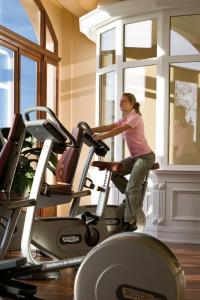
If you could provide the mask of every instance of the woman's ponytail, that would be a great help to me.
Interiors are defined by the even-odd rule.
[[[133,108],[135,109],[136,113],[137,113],[141,115],[140,108],[140,103],[139,102],[135,102]]]

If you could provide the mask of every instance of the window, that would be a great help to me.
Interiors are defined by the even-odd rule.
[[[125,37],[124,42],[125,40],[124,51],[124,61],[128,61],[141,59],[152,58],[157,56],[157,22],[154,18],[154,20],[148,20],[135,23],[127,24],[125,26]]]
[[[48,108],[49,106],[52,110],[56,110],[56,105],[55,107],[56,102],[57,90],[56,80],[57,76],[57,70],[56,66],[50,63],[47,63],[47,89],[46,91],[48,103]]]
[[[50,50],[50,51],[54,52],[54,42],[50,31],[48,27],[46,27],[46,49]]]
[[[170,119],[169,160],[169,164],[186,165],[200,164],[200,143],[199,139],[200,131],[200,123],[198,117],[200,114],[200,106],[199,108],[200,98],[199,92],[200,86],[200,62],[176,63],[170,65]]]
[[[139,102],[141,106],[141,112],[145,125],[145,135],[152,149],[155,149],[155,139],[156,117],[156,84],[157,68],[154,64],[150,66],[138,67],[125,69],[124,74],[124,92],[129,92],[134,94],[136,98],[137,102]],[[125,156],[129,155],[128,154],[126,149]]]
[[[115,72],[108,72],[110,73],[103,74],[101,77],[101,123],[104,124],[110,124],[114,122],[115,120]],[[114,138],[111,138],[107,140],[106,141],[110,149],[106,157],[106,160],[113,161],[114,159]]]
[[[11,116],[10,111],[11,113],[13,106],[14,108],[14,74],[13,70],[14,64],[14,51],[0,45],[0,101],[1,105],[0,114],[0,127],[7,127],[10,125],[11,121]]]
[[[30,106],[43,105],[48,105],[47,88],[47,82],[51,77],[51,87],[53,87],[53,97],[49,100],[54,102],[51,107],[56,108],[56,103],[58,95],[57,90],[57,71],[59,59],[58,56],[58,43],[51,23],[40,1],[38,0],[12,0],[12,6],[9,1],[3,0],[0,3],[0,48],[0,80],[1,112],[1,116],[0,126],[9,126],[11,121],[13,112],[22,112]],[[54,76],[52,76],[52,71],[47,64],[50,60],[54,70]]]
[[[148,16],[137,16],[115,22],[99,29],[99,41],[100,61],[97,71],[97,75],[100,79],[99,95],[100,103],[99,107],[102,112],[100,119],[100,124],[111,123],[122,117],[119,107],[119,100],[123,92],[132,92],[141,106],[141,111],[145,127],[145,135],[152,149],[156,152],[157,158],[162,168],[172,170],[183,170],[184,166],[190,170],[197,170],[200,163],[200,110],[199,106],[200,100],[199,92],[200,88],[200,15],[197,10],[191,9],[190,16],[185,9],[181,10],[182,16],[179,10],[170,10],[159,11]],[[117,137],[110,144],[112,150],[111,159],[118,161],[129,154],[121,139]],[[113,96],[109,98],[110,90]]]
[[[119,104],[121,96],[123,92],[129,92],[135,95],[137,100],[141,105],[141,110],[143,117],[146,131],[145,133],[149,143],[154,151],[156,142],[155,138],[156,132],[156,101],[157,53],[157,19],[153,18],[138,22],[125,21],[121,24],[117,23],[106,27],[104,32],[101,30],[99,35],[100,59],[99,67],[97,71],[97,75],[100,83],[99,91],[100,101],[100,113],[99,124],[110,124],[123,117]],[[114,138],[105,140],[111,149],[105,160],[118,161],[129,155],[121,135]],[[124,44],[119,45],[120,41]],[[151,112],[151,118],[148,117]]]
[[[179,16],[171,17],[170,22],[171,27],[170,34],[170,55],[190,55],[199,54],[200,52],[200,29],[199,31],[200,25],[200,15],[191,15],[187,16]]]
[[[23,55],[21,55],[20,68],[21,72],[20,89],[20,106],[19,111],[22,112],[26,110],[27,108],[36,106],[37,104],[37,74],[38,64],[35,60]]]
[[[170,48],[171,62],[169,66],[170,71],[169,110],[170,114],[169,125],[169,138],[168,163],[171,165],[200,165],[200,147],[199,132],[200,128],[199,121],[200,111],[199,107],[200,99],[199,92],[200,64],[199,60],[200,48],[200,33],[199,29],[200,21],[200,15],[184,15],[180,16],[174,16],[170,18]]]
[[[115,47],[116,49],[115,42],[115,29],[111,29],[101,34],[100,41],[100,67],[107,67],[107,66],[115,64],[116,57],[115,56]]]
[[[40,44],[40,26],[41,14],[40,10],[35,1],[29,0],[12,0],[12,5],[10,1],[5,0],[1,0],[0,5],[0,12],[1,10],[0,19],[0,24],[7,28],[24,37],[30,40],[35,43]]]

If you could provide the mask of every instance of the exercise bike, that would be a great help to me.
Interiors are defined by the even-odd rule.
[[[30,194],[30,198],[36,200],[36,206],[27,209],[22,237],[22,242],[21,246],[23,254],[30,263],[37,264],[37,260],[33,256],[31,249],[31,244],[49,256],[55,259],[73,258],[86,255],[92,248],[108,236],[107,228],[103,218],[103,214],[107,203],[99,203],[95,215],[87,214],[83,214],[78,217],[66,217],[36,218],[36,210],[40,208],[72,202],[72,199],[79,198],[90,195],[90,190],[86,190],[75,192],[73,190],[72,184],[82,145],[83,137],[83,128],[79,127],[75,130],[74,136],[66,130],[51,110],[45,107],[38,107],[29,109],[25,113],[25,122],[27,131],[31,133],[38,141],[43,143],[41,154],[37,165],[34,179]],[[42,190],[42,184],[46,169],[48,159],[53,147],[65,149],[65,156],[66,160],[64,168],[57,167],[57,178],[60,183],[56,185],[49,185],[48,189]],[[30,121],[29,114],[35,111],[41,111],[46,112],[51,119]],[[105,155],[107,147],[103,142],[98,142],[99,153]],[[62,159],[59,165],[63,165]]]
[[[4,248],[4,253],[2,256],[0,253],[0,257],[1,259],[4,255],[8,248],[8,250],[20,251],[21,249],[21,237],[23,229],[25,214],[21,209],[18,216],[18,213],[16,219],[17,222],[13,232],[12,231],[12,236],[10,240],[9,241],[9,245],[5,247]],[[4,241],[4,232],[9,229],[6,228],[11,227],[10,223],[14,224],[13,223],[13,221],[11,223],[11,219],[13,220],[13,212],[12,210],[8,210],[0,219],[0,240]],[[7,128],[1,128],[0,131],[0,153],[3,148],[6,144],[8,139],[9,139],[9,134],[13,129],[16,125],[13,125],[12,129],[5,127]],[[13,155],[14,159],[12,157],[12,163],[17,162],[18,162],[18,157],[20,153],[20,149],[22,146],[24,140],[25,130],[25,124],[24,126],[24,130],[23,135],[21,139],[18,143],[19,150],[16,156],[16,151]],[[15,115],[14,124],[17,123],[18,127],[22,126],[23,122],[22,115],[21,118],[21,123],[16,121],[15,120],[16,119],[20,117],[16,114]],[[12,194],[10,196],[12,200],[12,202],[17,200],[18,201],[19,201],[19,197],[15,197],[14,198]],[[18,130],[20,129],[19,127]]]
[[[74,300],[88,299],[93,300],[101,300],[105,299],[114,300],[132,299],[171,300],[184,300],[184,290],[185,284],[183,272],[176,258],[168,248],[161,242],[156,239],[141,233],[120,233],[106,239],[91,250],[83,261],[79,269],[75,280],[74,293]],[[61,127],[50,110],[42,108],[35,109],[48,112],[53,118],[54,122],[47,120],[40,121],[39,129],[37,121],[31,124],[27,120],[27,127],[32,133],[37,132],[37,137],[43,137],[44,143],[41,158],[38,163],[43,162],[43,170],[37,167],[36,172],[35,187],[37,190],[32,189],[31,194],[35,194],[37,203],[40,188],[38,186],[42,179],[36,176],[43,177],[45,170],[45,158],[50,151],[53,142],[60,143],[65,143],[68,132]],[[34,211],[32,210],[27,214],[25,222],[25,229],[28,223],[28,219]],[[68,193],[64,197],[74,197],[76,193],[69,194],[69,186],[67,189]],[[69,133],[70,142],[70,146],[75,145],[75,142]],[[81,192],[79,192],[77,196],[80,197]],[[74,263],[77,263],[77,259],[74,259]],[[74,266],[71,262],[68,266]],[[29,253],[28,259],[32,258]],[[79,221],[85,222],[84,219]],[[85,228],[88,228],[86,223]],[[64,262],[60,261],[61,265]],[[29,236],[28,240],[31,241]]]
[[[110,190],[111,178],[113,172],[122,172],[127,173],[124,165],[120,162],[116,162],[92,161],[96,149],[98,149],[98,144],[93,138],[93,134],[92,130],[89,125],[85,122],[80,122],[77,126],[83,128],[85,133],[84,136],[84,141],[86,145],[90,147],[89,153],[83,169],[78,191],[82,191],[84,187],[91,189],[95,188],[93,181],[87,177],[89,168],[91,166],[97,167],[101,171],[105,171],[105,175],[103,185],[96,187],[96,190],[99,191],[99,196],[98,203],[108,203],[109,194]],[[120,205],[106,205],[103,216],[108,230],[108,234],[111,235],[119,233],[123,230],[123,222],[124,212],[125,206],[123,201]],[[140,205],[137,210],[137,232],[143,232],[146,221],[146,218],[142,208],[148,184],[149,171],[159,169],[159,163],[154,163],[152,167],[148,172],[145,177],[144,181],[142,185],[141,195],[141,199]],[[88,205],[80,206],[80,198],[75,198],[72,203],[69,215],[70,217],[74,217],[87,211],[93,214],[97,211],[97,205]]]
[[[118,206],[107,206],[110,185],[111,175],[113,171],[119,172],[124,170],[124,165],[121,163],[112,163],[94,162],[94,164],[101,168],[106,166],[107,170],[103,186],[99,187],[100,193],[97,206],[88,212],[87,208],[80,213],[79,208],[80,198],[89,193],[89,190],[83,191],[89,167],[94,154],[95,153],[100,156],[104,156],[109,149],[103,141],[97,142],[92,137],[92,131],[86,123],[81,122],[78,127],[70,138],[73,140],[73,146],[68,147],[61,158],[57,170],[57,177],[58,181],[64,182],[66,185],[59,185],[49,186],[46,191],[46,195],[41,196],[38,192],[36,207],[45,207],[51,205],[56,205],[69,202],[73,199],[69,217],[61,218],[54,217],[48,218],[34,218],[33,216],[26,218],[25,228],[31,228],[26,233],[29,237],[29,242],[26,242],[26,249],[30,248],[31,243],[39,249],[52,257],[62,259],[72,257],[83,256],[92,248],[111,234],[121,232],[122,226],[123,213],[124,205]],[[78,191],[77,193],[73,193],[71,189],[75,172],[79,157],[83,139],[83,131],[85,143],[91,147],[88,157],[85,164]],[[26,123],[28,131],[40,141],[45,141],[46,136],[53,141],[53,138],[48,131],[48,125],[49,120],[37,121],[31,122],[27,120]],[[51,111],[47,109],[53,117],[53,124],[62,129],[62,125]],[[42,177],[37,176],[37,171],[42,169],[39,159],[35,177],[40,181],[37,186],[41,184]],[[43,166],[51,150],[48,150],[42,160]],[[26,119],[29,113],[35,109],[32,109],[25,113]],[[31,190],[30,197],[34,197],[34,191]],[[113,219],[118,222],[113,224]],[[109,230],[109,225],[112,229],[113,230]],[[110,212],[110,217],[107,216]],[[115,224],[115,231],[113,228]],[[34,108],[39,110],[40,108]],[[51,231],[51,237],[49,234]]]

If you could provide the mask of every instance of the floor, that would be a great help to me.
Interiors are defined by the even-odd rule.
[[[200,245],[171,244],[167,244],[174,253],[178,259],[185,273],[186,283],[186,296],[185,300],[200,300]],[[37,285],[37,292],[36,296],[42,299],[49,300],[73,300],[73,287],[75,275],[75,271],[72,269],[66,269],[61,272],[61,277],[59,280],[55,280],[31,281],[31,283]],[[80,299],[83,300],[91,300],[89,299]],[[7,299],[5,298],[0,298],[1,299]]]
[[[186,300],[200,300],[200,245],[190,245],[180,244],[176,245],[172,244],[168,245],[178,259],[185,273],[186,283]]]

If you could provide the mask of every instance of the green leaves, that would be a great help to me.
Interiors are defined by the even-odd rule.
[[[34,137],[29,133],[26,133],[25,138],[20,156],[18,165],[17,167],[15,176],[13,182],[12,188],[12,192],[13,192],[19,196],[23,196],[27,195],[30,191],[34,177],[36,168],[38,161],[42,148],[43,147],[36,147],[36,141]],[[52,152],[49,159],[47,166],[48,169],[55,175],[56,166],[58,161],[57,156]]]

